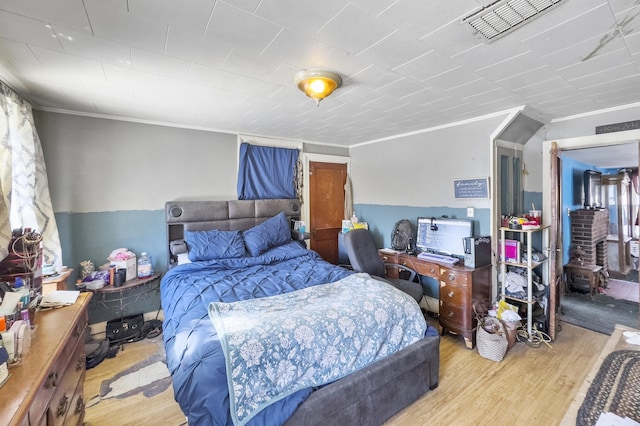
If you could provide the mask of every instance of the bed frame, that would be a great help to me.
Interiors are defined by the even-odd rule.
[[[428,336],[393,355],[366,367],[355,373],[313,392],[285,424],[290,426],[338,424],[345,425],[374,425],[381,424],[399,411],[438,386],[439,374],[439,335]],[[295,199],[269,200],[193,201],[169,201],[165,205],[168,243],[182,239],[184,230],[245,230],[283,211],[292,221],[300,218],[300,202]],[[175,259],[169,251],[169,267],[175,266]]]

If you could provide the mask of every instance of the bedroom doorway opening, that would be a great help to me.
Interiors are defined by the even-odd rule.
[[[341,230],[341,226],[344,215],[345,186],[348,172],[346,163],[334,163],[310,161],[308,169],[309,177],[309,217],[310,249],[314,250],[325,260],[334,264],[338,264],[338,234]]]
[[[587,293],[586,295],[575,293],[563,294],[559,292],[559,315],[561,320],[607,334],[611,334],[612,324],[616,323],[625,324],[626,319],[630,321],[629,326],[638,327],[639,316],[638,303],[616,295],[615,285],[610,289],[605,289],[606,294],[595,294],[594,299],[605,299],[601,310]],[[555,163],[563,164],[559,169],[569,176],[566,165],[568,158],[581,153],[587,153],[600,149],[597,160],[609,159],[621,147],[625,160],[619,163],[620,167],[631,159],[636,168],[639,162],[640,130],[631,130],[618,132],[547,141],[543,141],[543,169],[548,169]],[[562,239],[568,239],[567,226],[562,226],[563,219],[569,221],[571,211],[582,207],[568,205],[562,201],[566,197],[572,198],[573,192],[569,185],[564,185],[560,179],[561,173],[543,174],[543,205],[548,206],[546,220],[554,219],[560,225],[557,233],[558,253],[565,253],[570,242],[563,244]],[[571,299],[573,295],[587,300],[580,307],[588,307],[593,309],[583,312],[577,308],[572,310]],[[557,275],[562,278],[563,256],[558,255],[556,266]],[[620,305],[628,305],[630,316],[612,319],[622,311]],[[587,161],[583,158],[577,157],[572,159],[595,166],[610,167],[596,164],[595,160]],[[629,283],[637,295],[640,290],[636,283]],[[581,196],[584,181],[576,186]],[[596,319],[598,314],[602,314],[603,320]],[[582,179],[582,170],[576,175]],[[638,280],[637,274],[631,280]],[[605,324],[609,330],[604,329]],[[582,314],[582,319],[577,315]],[[609,308],[611,312],[604,310]]]

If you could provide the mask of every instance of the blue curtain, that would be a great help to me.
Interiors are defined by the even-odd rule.
[[[292,149],[253,145],[243,142],[240,147],[239,160],[239,167],[237,187],[238,200],[247,200],[281,198],[296,198],[296,170],[299,153],[298,149]]]

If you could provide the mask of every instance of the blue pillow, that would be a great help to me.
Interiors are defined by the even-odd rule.
[[[188,257],[192,262],[231,258],[240,258],[246,256],[246,251],[242,235],[240,231],[228,231],[210,230],[208,231],[185,231],[184,236],[189,250]]]
[[[258,256],[270,249],[281,245],[291,241],[291,229],[285,214],[282,212],[277,215],[243,232],[244,242],[247,250],[251,256]]]

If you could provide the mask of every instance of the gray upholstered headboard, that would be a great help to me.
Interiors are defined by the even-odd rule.
[[[172,241],[184,239],[184,230],[192,231],[217,229],[222,230],[246,230],[283,211],[289,219],[300,220],[300,203],[298,199],[270,199],[268,200],[240,200],[218,201],[170,201],[165,204],[165,213],[167,229],[167,245]],[[171,268],[176,260],[169,249],[168,267]]]

